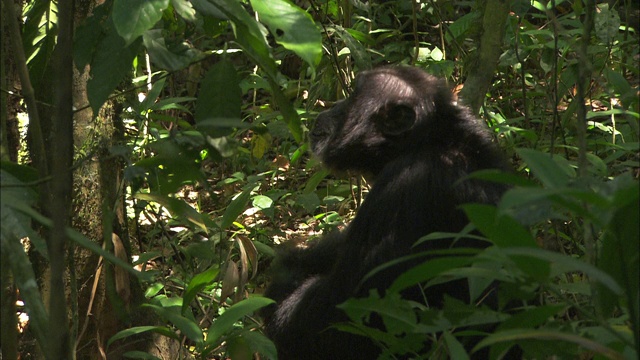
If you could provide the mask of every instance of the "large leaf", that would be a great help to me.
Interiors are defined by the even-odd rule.
[[[262,297],[251,297],[235,304],[223,312],[213,323],[208,332],[206,343],[208,345],[217,343],[222,335],[231,330],[235,323],[241,320],[245,316],[249,315],[261,308],[274,303],[274,301],[268,298]]]
[[[294,52],[309,64],[313,69],[319,64],[322,52],[322,40],[320,32],[309,14],[286,0],[251,0],[252,7],[258,14],[260,21],[264,22],[269,27],[277,42],[286,48]]]
[[[502,247],[511,246],[524,246],[537,247],[536,243],[529,231],[522,226],[515,220],[509,216],[504,214],[500,214],[494,206],[479,204],[467,204],[462,207],[472,223],[489,239],[497,245]]]
[[[148,51],[152,62],[162,68],[173,71],[181,69],[202,57],[202,53],[185,42],[174,44],[171,46],[167,46],[162,29],[154,29],[145,32],[143,35],[144,44]]]
[[[557,187],[561,187],[567,185],[570,179],[575,176],[575,171],[566,164],[562,164],[560,159],[533,149],[517,149],[517,153],[525,160],[528,166],[536,177],[542,182],[544,186],[552,188]]]
[[[242,94],[239,85],[240,80],[233,64],[226,60],[222,60],[210,68],[201,83],[195,113],[195,119],[198,129],[205,132],[211,137],[216,138],[227,134],[228,126],[234,124],[241,125],[241,108],[242,102],[241,98]]]
[[[204,339],[202,331],[197,322],[193,319],[183,316],[171,306],[160,306],[152,304],[144,304],[141,306],[151,308],[159,315],[173,324],[187,337],[197,343],[202,343]]]
[[[205,232],[208,231],[207,225],[208,221],[208,217],[201,214],[190,205],[183,200],[159,194],[138,193],[133,196],[137,199],[155,202],[167,208],[173,216],[190,222],[197,226]]]
[[[162,12],[169,6],[169,0],[114,0],[112,15],[115,27],[118,33],[125,41],[125,46],[129,45],[146,31],[152,28],[162,17]]]
[[[250,199],[252,189],[253,191],[253,186],[251,185],[245,188],[242,193],[232,200],[232,201],[224,212],[220,226],[223,230],[227,228],[232,225],[237,218],[244,210]]]
[[[184,314],[199,291],[200,291],[214,280],[218,274],[220,269],[217,265],[211,267],[207,270],[193,277],[190,281],[186,289],[183,297],[182,312]]]
[[[131,70],[133,60],[137,54],[142,40],[135,41],[129,45],[126,45],[124,39],[111,30],[100,42],[97,47],[91,66],[91,76],[87,83],[87,91],[90,105],[95,116],[98,113],[99,109]]]

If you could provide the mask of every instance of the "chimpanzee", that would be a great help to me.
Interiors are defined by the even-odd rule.
[[[502,185],[466,178],[470,173],[483,169],[508,169],[485,126],[464,108],[454,104],[450,91],[443,82],[415,67],[379,67],[356,76],[354,94],[319,115],[310,136],[312,151],[332,170],[358,172],[374,183],[370,192],[353,220],[344,231],[331,233],[304,249],[286,249],[276,260],[273,280],[265,295],[277,301],[276,305],[264,311],[266,334],[276,343],[279,359],[375,359],[381,351],[367,338],[339,331],[330,325],[349,320],[337,306],[351,297],[365,297],[373,288],[383,294],[397,276],[417,263],[404,262],[384,270],[362,282],[363,277],[380,265],[415,252],[453,246],[450,240],[427,241],[421,249],[412,247],[418,239],[433,232],[460,232],[469,221],[459,206],[466,203],[496,204],[506,188]],[[442,306],[444,294],[466,301],[469,296],[466,282],[460,280],[426,288],[427,306]],[[476,240],[464,239],[454,245],[479,248],[487,245]],[[424,295],[407,293],[413,300],[424,302]]]

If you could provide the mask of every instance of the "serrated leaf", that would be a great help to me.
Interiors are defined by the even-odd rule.
[[[125,41],[125,46],[129,45],[138,38],[146,31],[152,28],[162,17],[162,12],[169,6],[169,0],[114,0],[112,16],[116,31]]]

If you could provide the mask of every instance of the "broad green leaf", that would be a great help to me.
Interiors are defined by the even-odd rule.
[[[213,323],[209,329],[207,336],[206,344],[208,345],[216,343],[221,339],[219,338],[233,328],[235,323],[241,320],[245,316],[249,315],[261,308],[274,303],[274,301],[268,298],[256,296],[240,301],[224,311]]]
[[[510,318],[501,323],[498,328],[500,330],[512,329],[521,327],[525,324],[532,329],[542,325],[552,317],[560,313],[568,306],[564,304],[558,305],[540,305],[515,314]]]
[[[640,324],[640,316],[638,312],[640,301],[638,297],[640,282],[640,252],[639,248],[640,230],[640,212],[638,183],[636,181],[631,187],[619,192],[617,197],[624,196],[627,205],[617,208],[612,217],[610,224],[607,224],[606,231],[601,243],[597,267],[610,275],[620,284],[624,287],[624,298],[622,298],[601,284],[597,293],[599,299],[599,305],[604,313],[610,316],[616,305],[621,305],[626,307],[630,310],[630,314],[636,316],[632,321],[636,327]]]
[[[113,22],[118,33],[125,41],[125,46],[129,45],[138,38],[146,31],[150,29],[161,19],[163,11],[169,6],[169,0],[114,0],[112,14]]]
[[[111,32],[99,42],[91,65],[90,78],[87,82],[87,93],[91,107],[95,116],[97,116],[99,110],[104,103],[131,70],[133,60],[138,53],[138,50],[141,44],[141,40],[135,41],[126,47],[124,40],[114,32]]]
[[[224,230],[231,226],[237,218],[245,209],[250,199],[253,186],[247,186],[243,192],[241,193],[234,199],[232,201],[226,209],[223,215],[220,227]]]
[[[551,264],[551,275],[557,275],[572,272],[581,272],[589,277],[592,281],[597,281],[617,295],[623,294],[623,290],[617,282],[610,275],[595,267],[581,260],[577,259],[558,253],[536,248],[512,248],[505,248],[501,250],[510,257],[515,256],[530,260],[538,259]],[[538,270],[534,269],[530,276],[536,277]]]
[[[605,358],[614,359],[624,359],[623,355],[593,340],[575,334],[562,332],[556,330],[536,329],[515,329],[491,334],[478,343],[475,347],[474,351],[496,343],[517,340],[541,340],[555,342],[566,342],[573,343],[584,349],[590,350],[597,354],[603,355]]]
[[[23,300],[29,317],[30,329],[40,345],[46,347],[48,343],[49,335],[49,318],[39,290],[38,283],[30,261],[19,238],[5,228],[5,208],[2,209],[3,215],[0,239],[0,249],[2,256],[1,262],[8,261],[16,284],[20,292],[20,296]],[[3,201],[7,201],[3,195]]]
[[[165,307],[152,304],[144,304],[141,306],[151,308],[159,315],[173,324],[181,331],[183,335],[197,343],[202,343],[204,339],[202,331],[197,323],[192,319],[183,316],[171,306]]]
[[[176,12],[184,19],[192,22],[196,21],[196,13],[191,3],[187,0],[171,0],[171,3]]]
[[[320,32],[318,28],[309,14],[286,0],[251,0],[251,4],[253,8],[258,14],[259,20],[267,25],[278,43],[282,45],[286,48],[294,52],[309,64],[313,69],[319,64],[322,52],[322,40]]]
[[[450,331],[444,331],[443,335],[446,345],[448,349],[448,354],[449,358],[453,359],[468,360],[469,356],[460,342],[456,338],[456,337],[451,334]]]
[[[163,195],[158,194],[138,193],[133,196],[137,199],[155,202],[167,208],[174,217],[186,220],[197,226],[205,232],[208,232],[207,223],[208,217],[201,214],[188,204],[184,200]]]
[[[28,237],[30,241],[38,252],[46,259],[48,259],[48,249],[45,240],[32,228],[31,219],[23,213],[12,208],[10,204],[21,203],[29,206],[36,203],[38,194],[24,183],[38,180],[38,175],[35,169],[30,167],[9,162],[2,162],[0,172],[0,208],[0,214],[2,226],[2,235],[11,238],[20,239]]]
[[[361,71],[363,70],[367,70],[372,68],[371,59],[363,45],[354,39],[349,30],[339,26],[336,26],[335,29],[336,33],[343,41],[349,50],[351,55],[355,62],[356,67]]]
[[[258,353],[264,355],[268,359],[277,359],[277,351],[275,346],[273,342],[268,338],[260,332],[256,331],[244,331],[240,336],[245,340],[246,346],[253,351],[251,352]]]
[[[228,60],[222,60],[210,68],[201,83],[197,103],[196,101],[195,119],[196,123],[199,128],[206,131],[208,135],[215,138],[226,135],[226,132],[219,128],[207,127],[203,129],[202,124],[206,122],[210,125],[216,122],[216,119],[231,119],[240,121],[241,117],[241,91],[239,85],[240,81],[234,66]]]
[[[470,28],[479,21],[481,21],[481,11],[472,11],[467,14],[457,18],[454,22],[450,24],[448,29],[445,35],[447,41],[456,41],[463,35],[465,35]]]
[[[308,179],[302,194],[308,194],[316,190],[317,187],[319,183],[327,177],[330,173],[329,169],[324,168],[321,170],[316,172]]]
[[[195,276],[190,280],[188,285],[185,290],[183,297],[182,311],[183,315],[188,308],[189,308],[192,301],[196,296],[199,291],[212,282],[217,276],[220,270],[218,265],[214,265],[207,270]]]
[[[320,206],[321,202],[318,196],[314,191],[310,193],[300,194],[295,199],[296,204],[302,206],[307,212],[313,213],[318,206]]]
[[[468,204],[461,206],[470,220],[486,237],[497,245],[502,247],[517,246],[526,246],[537,247],[536,243],[529,231],[508,215],[504,214],[500,214],[494,206],[481,204]]]
[[[595,33],[600,41],[606,44],[610,43],[614,40],[618,33],[621,22],[618,12],[618,8],[613,10],[609,8],[609,4],[598,4],[598,11],[595,12],[594,27]]]
[[[265,209],[269,208],[273,205],[273,201],[270,197],[262,195],[258,195],[253,198],[252,202],[253,206],[254,206],[260,209]]]
[[[337,306],[346,312],[352,321],[358,323],[367,322],[372,313],[382,318],[386,330],[393,334],[401,334],[407,331],[415,330],[417,323],[417,319],[416,314],[408,301],[402,299],[399,293],[389,292],[381,299],[375,290],[370,290],[370,297],[362,298],[352,298]]]
[[[183,42],[179,44],[175,44],[168,49],[166,43],[162,29],[154,29],[145,32],[143,35],[143,41],[145,46],[149,53],[149,56],[152,62],[161,68],[173,71],[179,70],[198,60],[203,57],[202,53],[197,49],[193,48],[189,43]]]
[[[299,144],[303,142],[302,129],[302,125],[298,114],[293,107],[293,102],[289,101],[273,78],[269,78],[269,82],[271,89],[271,91],[283,117],[293,137]]]
[[[471,264],[473,260],[471,257],[443,257],[439,258],[433,258],[402,273],[393,283],[389,288],[388,292],[399,292],[411,286],[422,283],[439,275],[449,270]]]
[[[159,326],[139,326],[125,329],[117,333],[110,338],[107,343],[107,346],[111,345],[114,342],[123,338],[134,335],[139,334],[150,331],[155,332],[174,339],[178,340],[180,337],[167,327]]]
[[[550,154],[543,153],[537,150],[521,148],[516,150],[519,155],[523,158],[535,176],[541,181],[544,186],[549,188],[560,187],[567,185],[570,179],[575,176],[575,172],[570,168],[566,166],[562,166],[552,158]]]
[[[128,263],[118,258],[111,252],[105,250],[101,246],[87,238],[76,230],[71,228],[67,228],[66,231],[68,238],[81,246],[102,257],[113,264],[122,268],[140,280],[145,281],[149,280],[149,273],[137,271]],[[11,207],[22,212],[41,224],[49,228],[53,225],[51,220],[43,216],[24,203],[17,202],[19,203],[11,203]]]
[[[251,16],[247,12],[237,0],[207,0],[209,1],[198,0],[204,10],[205,8],[207,13],[213,16],[223,14],[224,18],[231,20],[233,25],[233,30],[237,41],[241,46],[247,55],[253,59],[266,73],[270,78],[275,79],[277,72],[276,64],[271,55],[270,48],[266,40],[266,29]]]
[[[98,6],[93,10],[92,15],[79,24],[75,31],[74,40],[74,63],[79,71],[84,71],[85,66],[91,63],[94,54],[97,50],[99,43],[104,36],[106,31],[104,23],[110,24],[108,20],[110,7],[104,4]]]

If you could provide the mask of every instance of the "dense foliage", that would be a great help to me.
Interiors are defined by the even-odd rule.
[[[82,142],[75,142],[76,167],[94,161],[94,157],[116,158],[125,171],[119,189],[126,199],[126,226],[133,266],[78,231],[70,230],[68,247],[80,245],[129,272],[145,290],[141,305],[118,304],[123,315],[142,307],[156,314],[161,323],[133,324],[110,338],[104,348],[132,340],[138,334],[153,332],[179,340],[183,357],[247,359],[255,353],[276,359],[274,345],[259,332],[260,320],[251,314],[271,301],[259,295],[269,281],[267,269],[279,243],[298,244],[349,221],[368,191],[362,180],[329,175],[307,152],[306,136],[318,112],[347,93],[355,72],[384,64],[413,64],[446,79],[457,92],[474,71],[478,55],[487,1],[356,1],[321,0],[295,5],[286,0],[107,0],[76,26],[72,52],[77,72],[89,71],[85,94],[95,119]],[[475,253],[450,251],[401,275],[386,294],[351,300],[341,305],[353,321],[339,327],[373,337],[385,350],[385,357],[469,358],[458,339],[472,335],[463,327],[478,324],[500,324],[476,348],[489,347],[493,359],[517,343],[528,357],[637,359],[639,348],[639,128],[638,3],[631,0],[593,5],[590,1],[537,1],[511,0],[500,58],[480,112],[511,162],[515,173],[480,172],[473,176],[514,185],[497,208],[471,204],[463,207],[471,220],[468,232],[477,229],[496,246]],[[34,281],[41,275],[27,249],[47,259],[47,246],[41,232],[52,224],[36,207],[41,176],[36,173],[32,142],[21,149],[19,162],[1,162],[3,286],[6,272],[11,271],[29,316],[29,332],[46,352],[48,317],[43,297]],[[57,2],[31,0],[23,6],[22,42],[35,92],[50,84],[43,80],[57,45]],[[425,308],[402,299],[399,292],[418,283],[427,286],[456,278],[468,278],[473,295],[471,305],[450,298],[443,309]],[[499,281],[500,309],[477,307],[474,302],[492,282]],[[102,122],[114,122],[124,130],[103,152]],[[365,321],[372,312],[381,315],[387,331],[368,328]],[[111,220],[97,218],[109,244]],[[429,354],[416,353],[425,338],[435,344]],[[130,358],[152,358],[149,354],[131,350]],[[459,234],[431,234],[422,241]],[[75,329],[83,314],[70,316]],[[75,193],[82,193],[82,185],[76,180]]]

